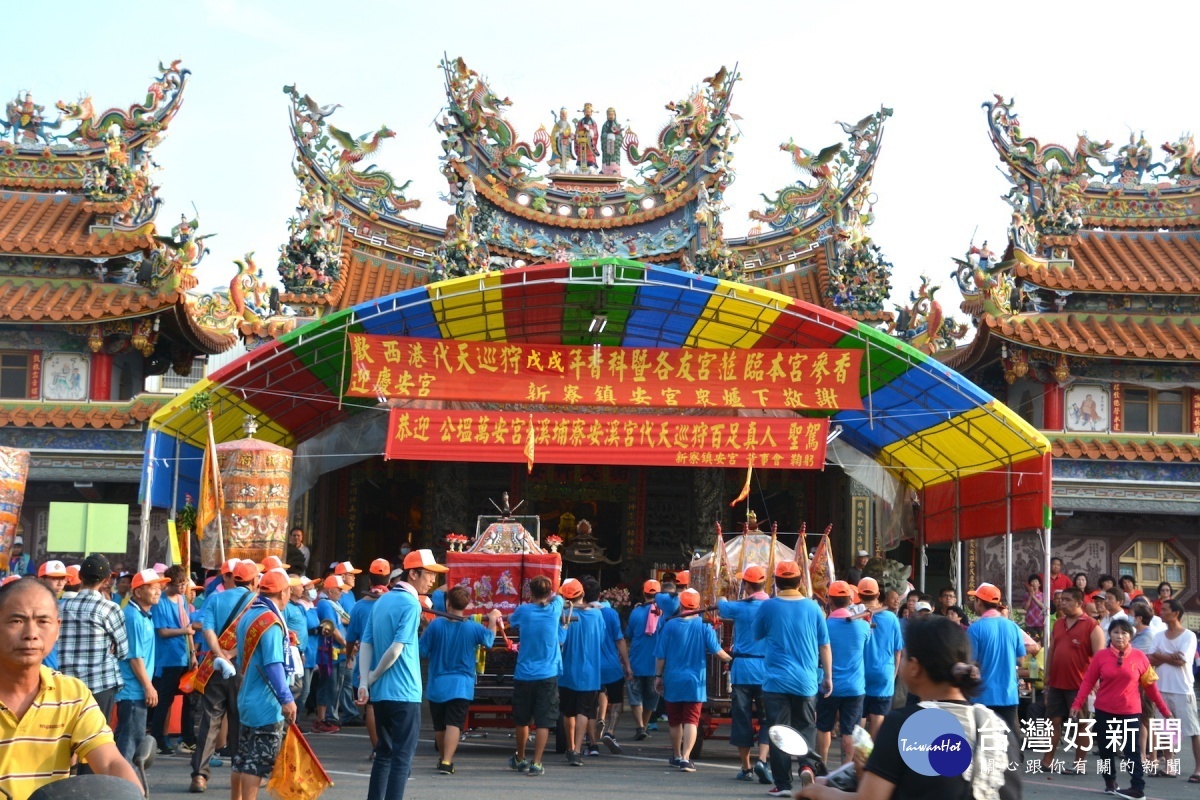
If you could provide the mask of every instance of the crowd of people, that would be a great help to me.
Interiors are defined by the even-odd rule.
[[[603,747],[619,755],[618,718],[628,700],[634,740],[650,739],[660,713],[667,721],[673,767],[690,774],[712,665],[728,661],[732,720],[729,740],[741,758],[737,780],[763,784],[768,795],[834,799],[841,794],[768,741],[773,724],[795,727],[818,759],[827,763],[836,737],[844,762],[853,758],[858,725],[875,738],[873,753],[858,764],[862,797],[928,796],[939,778],[913,774],[896,748],[900,726],[921,708],[942,708],[960,719],[969,736],[1000,730],[1002,757],[972,762],[967,779],[997,797],[1017,796],[1022,747],[1040,754],[1045,776],[1081,769],[1080,754],[1095,748],[1107,793],[1143,798],[1145,774],[1180,774],[1179,760],[1150,734],[1172,719],[1194,750],[1191,782],[1200,783],[1200,731],[1193,688],[1196,636],[1183,625],[1183,608],[1164,584],[1155,603],[1137,594],[1132,577],[1067,578],[1057,558],[1046,581],[1030,575],[1023,627],[1015,622],[999,588],[984,582],[968,592],[970,613],[950,586],[933,596],[882,590],[874,577],[832,582],[820,603],[804,596],[802,566],[792,561],[743,569],[736,598],[705,608],[686,571],[647,580],[626,619],[600,597],[600,584],[590,576],[565,580],[556,592],[546,576],[529,580],[526,599],[505,622],[498,611],[476,617],[465,586],[436,587],[446,569],[428,549],[405,553],[400,567],[376,558],[364,573],[349,562],[334,563],[319,580],[274,556],[259,563],[231,558],[197,585],[178,565],[125,573],[95,553],[73,567],[52,559],[0,584],[0,613],[9,642],[0,662],[0,701],[14,716],[0,714],[0,743],[21,738],[29,714],[44,715],[44,693],[81,698],[65,724],[72,736],[55,744],[54,768],[30,777],[0,766],[0,789],[24,791],[78,768],[138,780],[130,765],[147,734],[160,754],[187,753],[191,761],[190,792],[206,792],[214,768],[230,758],[232,800],[252,800],[272,773],[288,728],[313,708],[312,734],[337,734],[343,726],[363,725],[372,741],[371,800],[402,799],[417,745],[423,702],[428,702],[439,756],[436,770],[450,776],[475,689],[479,653],[513,630],[518,641],[511,702],[516,745],[506,767],[530,777],[544,776],[549,732],[561,724],[568,767],[581,767]],[[172,705],[184,693],[178,738],[169,734]],[[1029,744],[1038,717],[1048,720],[1039,748]],[[732,624],[726,650],[713,619]],[[1127,789],[1119,786],[1120,764],[1132,761]],[[1049,614],[1049,662],[1040,639]],[[962,797],[961,779],[940,789]],[[288,556],[308,562],[294,543]]]

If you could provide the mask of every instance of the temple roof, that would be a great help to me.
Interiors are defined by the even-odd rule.
[[[1200,328],[1191,316],[1138,315],[1100,312],[1052,313],[1024,314],[1000,318],[985,313],[981,321],[999,337],[1034,347],[1071,354],[1117,358],[1160,360],[1200,360]]]
[[[0,275],[0,312],[6,321],[55,322],[89,322],[148,314],[162,309],[178,302],[181,296],[179,291],[162,291],[135,284],[110,284],[88,279],[66,279]]]
[[[153,246],[150,224],[135,232],[109,231],[101,235],[90,226],[96,214],[92,204],[82,195],[52,194],[17,191],[0,191],[0,252],[18,254],[95,257],[127,255]]]
[[[0,402],[0,426],[76,428],[107,428],[118,429],[145,422],[172,398],[162,396],[142,395],[129,401],[117,403],[87,402],[78,403],[47,401],[12,401]]]
[[[1046,288],[1066,290],[1132,293],[1200,293],[1200,233],[1171,231],[1137,232],[1088,231],[1061,238],[1070,260],[1069,266],[1061,267],[1062,262],[1052,262],[1030,259],[1017,261],[1013,274]]]
[[[1142,436],[1072,434],[1067,434],[1050,439],[1053,457],[1062,458],[1119,461],[1157,461],[1164,462],[1177,461],[1188,462],[1200,460],[1200,445],[1194,437],[1174,438]]]

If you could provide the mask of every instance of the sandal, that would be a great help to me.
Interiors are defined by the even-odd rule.
[[[1200,783],[1200,774],[1192,774],[1186,781],[1193,784]]]

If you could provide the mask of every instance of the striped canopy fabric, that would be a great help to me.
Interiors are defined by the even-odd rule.
[[[867,325],[819,307],[766,290],[626,260],[606,259],[529,267],[447,280],[373,300],[328,316],[258,348],[195,384],[159,411],[151,420],[146,463],[156,465],[150,500],[155,507],[173,508],[182,505],[185,492],[195,497],[205,432],[204,416],[191,410],[188,402],[198,391],[211,393],[217,442],[238,438],[247,413],[259,422],[258,438],[291,448],[358,413],[380,413],[375,400],[344,397],[350,370],[347,333],[479,341],[680,348],[851,348],[865,350],[860,387],[864,409],[832,413],[831,426],[841,426],[841,440],[876,460],[921,494],[927,541],[948,540],[955,531],[963,538],[1038,527],[1049,499],[1049,441],[1012,411],[943,364]],[[608,319],[600,334],[588,332],[597,314]],[[966,513],[978,501],[976,519]]]

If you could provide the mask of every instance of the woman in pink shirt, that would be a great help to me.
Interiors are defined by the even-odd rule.
[[[1105,791],[1126,798],[1144,798],[1143,769],[1138,741],[1141,706],[1140,689],[1144,689],[1146,695],[1166,720],[1172,716],[1155,683],[1157,677],[1144,654],[1131,646],[1132,627],[1127,619],[1114,619],[1109,629],[1111,646],[1095,654],[1083,678],[1070,712],[1072,720],[1077,718],[1092,689],[1096,687],[1095,708],[1095,732],[1101,747],[1100,764],[1108,762],[1109,770],[1104,775]],[[1116,778],[1122,758],[1134,762],[1130,788],[1118,790]],[[1117,742],[1108,733],[1111,724],[1117,731],[1128,731],[1128,735],[1119,737],[1124,741]],[[1114,744],[1124,744],[1121,749]]]

